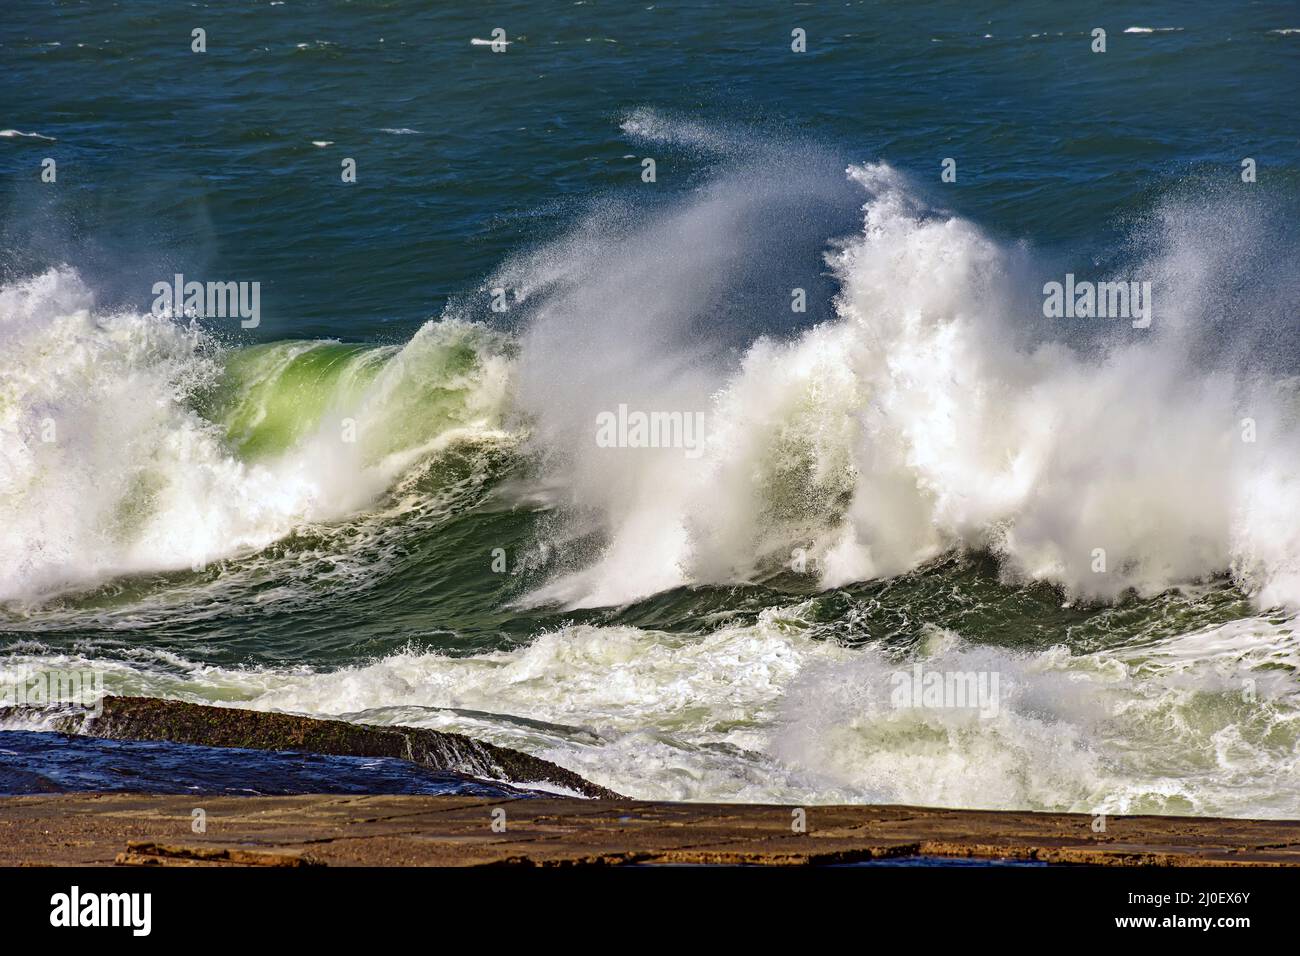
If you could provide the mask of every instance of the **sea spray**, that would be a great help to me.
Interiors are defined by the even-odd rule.
[[[318,349],[330,355],[327,343],[294,343],[262,350],[259,364],[220,348],[199,325],[162,314],[99,311],[91,291],[73,270],[63,268],[0,289],[0,335],[4,348],[0,399],[0,601],[31,603],[127,574],[181,568],[198,570],[222,558],[259,551],[304,525],[338,520],[370,507],[409,469],[457,440],[499,428],[507,396],[509,358],[505,344],[486,329],[453,322],[431,323],[401,349],[351,350],[346,361],[305,370]]]
[[[1199,355],[1199,330],[1218,311],[1219,266],[1194,236],[1182,239],[1182,207],[1158,210],[1170,234],[1142,263],[1139,325],[1145,326],[1152,302],[1145,281],[1168,291],[1158,323],[1090,350],[1065,344],[1069,330],[1046,327],[1035,342],[1016,313],[1026,265],[971,223],[929,207],[902,176],[883,163],[850,167],[848,177],[866,193],[861,235],[835,242],[825,259],[839,282],[834,317],[789,338],[760,337],[743,351],[738,367],[675,356],[661,310],[675,308],[673,294],[659,296],[655,308],[620,315],[605,363],[576,366],[560,318],[584,313],[586,296],[640,303],[640,249],[658,246],[661,223],[603,242],[595,262],[555,289],[553,271],[528,302],[522,351],[523,398],[552,484],[571,493],[575,523],[598,523],[608,544],[594,560],[536,590],[532,600],[582,607],[620,603],[677,585],[756,580],[803,552],[827,588],[904,572],[956,547],[999,554],[1006,578],[1054,581],[1075,598],[1113,600],[1132,592],[1146,595],[1227,571],[1265,603],[1300,603],[1300,591],[1288,590],[1300,557],[1261,511],[1300,497],[1284,478],[1300,460],[1300,437],[1286,408],[1295,405],[1294,387],[1281,378],[1269,385],[1225,356]],[[592,458],[588,431],[569,424],[578,409],[648,401],[651,394],[708,415],[710,434],[699,460]],[[763,195],[717,188],[692,200],[669,220],[677,234],[697,229],[708,248],[708,224],[733,219]],[[659,289],[692,288],[698,260],[673,257],[652,270]],[[1244,409],[1265,407],[1275,428],[1267,447],[1238,440]],[[565,239],[529,261],[535,270],[574,248]],[[709,282],[725,281],[726,269],[714,265]],[[514,282],[529,286],[529,273],[521,265]],[[1248,285],[1237,294],[1251,311]]]
[[[618,604],[678,586],[756,580],[802,554],[823,588],[902,573],[955,548],[997,553],[1006,579],[1047,580],[1086,600],[1149,594],[1227,571],[1266,607],[1300,601],[1300,541],[1279,518],[1300,501],[1294,383],[1201,355],[1199,328],[1219,308],[1224,280],[1183,206],[1161,209],[1163,242],[1138,270],[1169,291],[1158,324],[1089,352],[1047,337],[1029,342],[1014,313],[1017,291],[1011,253],[967,221],[929,208],[891,167],[881,164],[851,167],[847,178],[865,193],[860,234],[833,242],[825,259],[839,285],[833,316],[793,335],[760,334],[735,353],[740,327],[711,329],[700,306],[755,274],[745,254],[790,202],[766,170],[750,167],[632,228],[593,224],[503,267],[498,283],[519,295],[514,337],[453,317],[429,324],[401,348],[298,342],[220,351],[200,327],[155,315],[97,311],[92,293],[71,270],[57,270],[0,291],[6,347],[1,548],[7,555],[0,596],[32,598],[142,570],[194,567],[263,548],[304,525],[341,520],[370,508],[407,472],[449,442],[513,425],[528,436],[526,455],[554,513],[553,544],[585,539],[585,556],[569,555],[527,601],[576,607]],[[592,440],[599,413],[619,409],[673,409],[708,432],[625,456]],[[817,172],[798,188],[817,203],[837,197]],[[1257,312],[1241,275],[1229,276],[1246,315]],[[1242,441],[1242,420],[1257,422],[1264,440]]]

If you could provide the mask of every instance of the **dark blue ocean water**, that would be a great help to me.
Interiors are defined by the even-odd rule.
[[[754,133],[818,151],[788,162],[838,171],[845,163],[884,159],[934,189],[944,203],[1000,234],[1064,251],[1076,261],[1109,256],[1136,213],[1188,176],[1233,182],[1243,156],[1258,159],[1261,183],[1293,198],[1300,172],[1294,98],[1300,79],[1300,34],[1294,3],[753,3],[459,3],[229,0],[194,3],[12,1],[0,21],[0,126],[55,139],[0,139],[0,266],[23,273],[50,262],[73,261],[102,293],[147,307],[151,283],[174,272],[263,282],[263,339],[322,335],[400,341],[453,297],[470,293],[509,255],[562,232],[585,204],[609,195],[648,205],[692,189],[721,159],[717,152],[631,145],[619,125],[638,108],[708,128],[732,160]],[[854,227],[854,197],[847,193],[817,212],[801,251],[814,274],[824,238]],[[473,44],[498,26],[512,41],[504,54]],[[58,186],[41,185],[39,161],[48,155],[59,163]],[[658,158],[658,183],[641,184],[639,160]],[[939,184],[940,162],[958,160],[958,183]],[[344,157],[357,160],[357,183],[339,180]],[[195,27],[207,30],[207,54],[190,52]],[[1089,50],[1094,27],[1108,31],[1104,55]],[[807,31],[807,53],[790,52],[794,28]]]
[[[102,740],[56,733],[0,730],[0,796],[65,792],[122,792],[175,794],[278,795],[307,793],[502,796],[527,796],[527,792],[454,773],[430,771],[396,758],[366,758],[237,748],[197,746],[160,741]]]

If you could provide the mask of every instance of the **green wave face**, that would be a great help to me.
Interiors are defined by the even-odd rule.
[[[418,450],[450,432],[460,429],[486,430],[500,428],[508,405],[514,347],[508,338],[481,326],[457,322],[427,324],[402,350],[389,353],[355,411],[363,462],[373,464],[388,456]]]
[[[327,411],[339,405],[350,406],[356,404],[394,350],[369,346],[322,342],[305,343],[279,342],[239,350],[230,354],[214,400],[204,411],[207,418],[222,426],[229,444],[247,461],[278,455],[293,447],[318,428]]]
[[[499,426],[509,373],[509,346],[504,338],[482,328],[454,322],[427,325],[403,348],[323,342],[279,342],[233,351],[226,359],[220,381],[199,412],[221,428],[231,449],[244,461],[253,462],[286,454],[329,426],[359,447],[361,462],[368,467],[395,453],[417,450],[451,429]]]

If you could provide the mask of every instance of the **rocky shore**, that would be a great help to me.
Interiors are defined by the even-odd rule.
[[[99,716],[78,714],[55,718],[55,730],[107,739],[163,741],[207,746],[306,752],[346,756],[402,758],[432,770],[454,772],[475,778],[561,791],[591,798],[615,798],[619,795],[548,761],[461,735],[417,728],[376,726],[235,708],[209,706],[156,698],[105,697]],[[21,708],[0,708],[0,725],[40,717],[42,713]]]

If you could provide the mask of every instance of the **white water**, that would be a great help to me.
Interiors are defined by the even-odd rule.
[[[924,208],[890,168],[877,164],[848,170],[866,194],[864,231],[826,256],[840,287],[835,318],[788,340],[759,337],[733,362],[700,348],[700,308],[726,281],[745,242],[730,239],[752,207],[768,200],[748,182],[706,189],[692,204],[612,238],[594,226],[503,273],[503,280],[537,293],[521,359],[521,396],[575,534],[601,529],[609,545],[583,570],[553,582],[532,597],[576,607],[619,604],[677,585],[749,580],[803,548],[825,587],[897,574],[954,547],[987,548],[1001,556],[1007,577],[1057,581],[1072,595],[1110,600],[1132,588],[1145,595],[1226,570],[1263,606],[1300,605],[1300,447],[1294,381],[1243,372],[1240,360],[1205,363],[1205,331],[1226,306],[1245,325],[1259,303],[1222,300],[1222,288],[1252,230],[1211,209],[1162,208],[1147,229],[1159,240],[1131,274],[1153,284],[1157,298],[1152,329],[1132,329],[1127,321],[1045,319],[1024,309],[1026,270],[1019,251],[1003,248],[968,222]],[[679,450],[601,449],[592,439],[595,417],[622,404],[648,410],[704,412],[708,446],[697,460]],[[1109,336],[1085,350],[1058,344],[1089,322],[1109,324]],[[1253,419],[1256,441],[1244,441],[1246,418]]]
[[[816,803],[871,802],[1119,813],[1155,812],[1293,818],[1300,809],[1300,697],[1293,674],[1300,665],[1300,637],[1294,619],[1273,625],[1252,618],[1131,648],[1074,655],[1062,646],[1025,654],[969,643],[936,628],[914,653],[896,659],[875,648],[850,649],[817,637],[805,604],[765,613],[753,626],[727,627],[704,637],[676,636],[624,627],[575,626],[540,636],[527,647],[460,659],[413,651],[327,673],[304,667],[229,669],[191,663],[174,653],[142,651],[130,665],[50,654],[35,644],[0,666],[0,682],[43,668],[104,667],[110,693],[133,693],[457,731],[544,756],[633,797],[659,799]],[[970,709],[893,707],[890,678],[916,661],[935,669],[999,674],[999,706],[990,718]]]
[[[0,291],[0,599],[28,599],[139,570],[179,568],[263,547],[299,527],[365,510],[437,440],[501,427],[508,417],[527,425],[558,517],[549,527],[556,546],[597,531],[607,543],[579,572],[549,582],[531,600],[575,607],[619,604],[681,584],[746,581],[804,551],[824,587],[895,574],[957,546],[998,552],[1007,576],[1057,581],[1073,595],[1110,600],[1131,588],[1145,594],[1226,570],[1264,606],[1300,606],[1300,447],[1293,384],[1194,359],[1202,325],[1226,307],[1218,291],[1239,247],[1204,237],[1205,220],[1173,207],[1154,216],[1157,250],[1132,270],[1156,288],[1156,322],[1146,331],[1126,327],[1086,351],[1057,344],[1089,320],[1025,319],[1024,263],[968,222],[923,207],[893,170],[878,164],[848,171],[866,198],[862,234],[836,245],[825,259],[840,287],[832,319],[791,338],[758,337],[710,323],[763,245],[751,235],[783,201],[827,202],[835,188],[813,178],[795,185],[753,171],[714,183],[684,204],[628,224],[623,210],[593,218],[570,237],[504,267],[498,280],[516,292],[525,317],[517,363],[503,355],[499,341],[450,320],[425,327],[362,395],[338,395],[313,434],[274,460],[243,462],[185,400],[220,371],[201,334],[150,314],[101,314],[75,272],[58,270]],[[463,411],[443,432],[402,445],[381,437],[415,415],[442,348],[468,336],[483,353]],[[634,409],[705,414],[707,443],[698,459],[677,449],[601,449],[594,440],[597,416],[625,404]],[[348,416],[371,438],[350,445],[339,437]],[[1255,421],[1256,442],[1242,441],[1245,418]],[[1245,316],[1252,303],[1227,302]]]
[[[220,375],[219,355],[213,343],[199,330],[150,313],[104,313],[96,308],[93,295],[73,270],[64,268],[0,289],[0,600],[27,602],[132,572],[184,568],[259,549],[309,523],[335,520],[371,506],[413,462],[464,433],[481,434],[498,426],[505,400],[507,359],[496,353],[494,337],[459,323],[430,323],[386,363],[366,389],[331,402],[312,432],[278,455],[249,464],[233,453],[220,429],[193,410],[189,398]],[[438,385],[467,393],[466,404],[432,431],[410,427],[426,376],[439,368],[441,354],[466,338],[480,347],[481,363],[460,379],[443,379]],[[283,362],[316,343],[297,343],[281,347]],[[352,421],[355,441],[345,440],[344,419]],[[406,445],[391,438],[398,431],[411,440]]]
[[[595,531],[606,541],[577,571],[552,579],[529,598],[577,606],[617,604],[676,585],[754,579],[802,547],[824,587],[901,572],[956,546],[993,549],[1008,577],[1058,581],[1070,595],[1112,599],[1131,587],[1148,594],[1225,570],[1264,607],[1300,607],[1299,446],[1292,381],[1256,371],[1238,354],[1206,362],[1206,333],[1217,317],[1248,325],[1259,303],[1222,294],[1234,255],[1251,251],[1251,224],[1212,208],[1164,206],[1147,227],[1157,239],[1130,269],[1156,287],[1156,319],[1148,331],[1118,323],[1090,341],[1025,309],[1025,258],[961,219],[926,208],[888,166],[850,169],[864,211],[862,231],[835,245],[825,262],[840,287],[831,320],[788,337],[756,336],[714,320],[764,244],[752,234],[789,195],[826,203],[836,187],[750,172],[707,185],[683,203],[643,218],[603,210],[569,237],[504,266],[498,279],[521,296],[517,360],[483,331],[464,415],[431,438],[391,443],[429,376],[422,354],[471,333],[453,318],[428,326],[367,386],[338,395],[314,430],[273,456],[246,462],[189,406],[189,395],[219,373],[219,357],[198,333],[149,315],[103,314],[74,272],[58,270],[0,292],[0,598],[28,601],[137,570],[177,567],[260,548],[304,525],[367,510],[439,441],[526,426],[544,492],[556,509],[545,533],[559,546]],[[938,668],[999,673],[1005,698],[996,716],[890,707],[888,677],[906,662],[821,639],[799,606],[703,636],[677,636],[625,627],[576,626],[539,636],[525,648],[458,659],[416,651],[325,674],[310,667],[222,669],[142,646],[128,663],[81,660],[35,645],[4,657],[0,681],[33,669],[93,664],[108,669],[110,690],[449,728],[539,753],[632,796],[825,802],[870,800],[974,806],[1291,816],[1299,812],[1297,634],[1290,612],[1198,629],[1142,648],[1076,653],[1060,648],[1017,654],[935,630],[917,656]],[[705,454],[598,448],[595,416],[619,405],[706,414]],[[342,418],[352,415],[373,440],[350,447],[337,439]],[[665,132],[643,115],[632,132],[692,141],[693,132]],[[1257,442],[1242,442],[1241,418],[1256,420]],[[57,423],[57,441],[40,441],[44,420]]]

